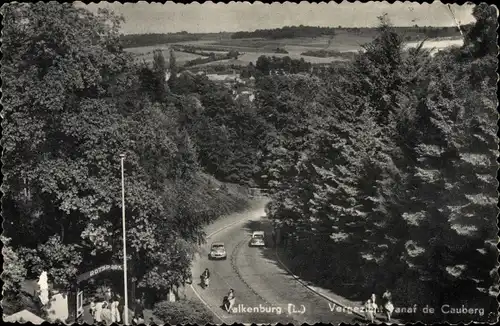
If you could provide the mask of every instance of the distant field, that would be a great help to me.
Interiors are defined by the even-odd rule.
[[[219,65],[248,65],[249,61],[255,63],[258,57],[262,55],[281,57],[288,56],[294,59],[298,59],[303,58],[307,61],[313,63],[327,63],[346,59],[333,57],[327,58],[321,58],[301,55],[301,53],[312,50],[332,50],[342,52],[356,52],[361,50],[363,44],[369,43],[376,34],[365,33],[362,35],[340,31],[334,38],[324,37],[298,38],[289,39],[269,40],[260,38],[242,39],[231,39],[225,38],[208,40],[190,41],[175,43],[178,44],[197,46],[202,46],[207,53],[213,47],[213,53],[224,53],[220,50],[236,50],[242,53],[237,60],[231,59],[223,60],[200,65],[196,67]],[[137,59],[149,62],[153,61],[153,51],[161,48],[167,61],[169,57],[169,44],[162,45],[125,49],[135,55]],[[427,41],[425,47],[438,48],[442,48],[448,46],[461,45],[462,39],[447,38],[438,40],[432,39]],[[184,62],[202,57],[202,56],[194,54],[176,51],[176,58],[178,63],[182,65]],[[287,54],[279,54],[274,52],[278,47],[283,48],[290,53]],[[418,42],[412,41],[408,41],[408,46],[415,46]]]
[[[148,63],[153,61],[153,50],[161,49],[164,57],[167,62],[169,62],[170,52],[168,45],[160,45],[158,46],[150,46],[146,47],[130,48],[124,50],[130,52],[134,55],[135,59],[141,62],[144,60]],[[203,57],[204,56],[178,51],[174,51],[177,62],[182,65],[184,62],[192,60]]]
[[[211,45],[215,47],[223,47],[223,48],[240,50],[244,52],[253,50],[269,50],[266,52],[271,52],[278,47],[283,47],[287,50],[294,49],[301,52],[313,49],[327,49],[341,51],[356,51],[360,49],[362,44],[372,41],[375,33],[372,35],[365,33],[361,35],[340,31],[332,38],[324,36],[320,37],[303,38],[293,38],[274,40],[259,38],[237,39],[225,39],[218,41],[213,41],[210,43],[203,43],[204,46]],[[197,41],[192,42],[188,41],[183,44],[202,44]]]
[[[423,48],[430,49],[432,49],[436,51],[444,48],[451,47],[459,47],[463,45],[463,39],[452,39],[432,40],[433,39],[426,41],[423,46]],[[421,42],[409,42],[405,45],[408,47],[414,47],[418,46]]]

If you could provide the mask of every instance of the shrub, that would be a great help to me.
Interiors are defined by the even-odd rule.
[[[205,325],[209,323],[214,323],[213,317],[210,311],[204,305],[188,300],[183,300],[175,302],[162,301],[155,304],[153,312],[156,317],[160,319],[165,323],[172,325],[181,324],[190,324]]]

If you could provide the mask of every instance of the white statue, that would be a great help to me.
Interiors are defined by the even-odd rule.
[[[49,300],[49,296],[48,289],[49,288],[48,283],[48,279],[47,272],[43,271],[40,276],[38,283],[40,294],[39,292],[39,297],[43,305],[47,304]]]

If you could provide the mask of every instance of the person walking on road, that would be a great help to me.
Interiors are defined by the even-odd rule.
[[[102,306],[101,315],[101,319],[105,324],[106,325],[110,325],[113,323],[112,319],[112,315],[109,302],[104,302]]]
[[[207,288],[209,287],[210,277],[210,273],[208,268],[206,268],[202,274],[202,284],[203,288]]]
[[[101,316],[103,306],[104,302],[99,302],[95,304],[94,315],[94,319],[95,323],[100,323],[102,321]]]
[[[90,315],[92,318],[95,323],[95,319],[96,303],[94,301],[94,299],[92,299],[90,303],[89,311]]]
[[[107,287],[104,296],[105,294],[105,301],[109,303],[111,301],[112,297],[112,292],[110,287]]]
[[[371,300],[373,299],[368,299],[366,303],[364,308],[365,310],[365,319],[371,323],[374,323],[375,319],[376,308],[376,304]]]
[[[134,320],[133,318],[134,324],[139,325],[144,323],[144,307],[142,304],[140,299],[136,299],[136,302],[134,312]]]
[[[231,313],[232,307],[234,306],[235,300],[234,290],[232,289],[231,288],[227,296],[226,311],[229,313]]]
[[[386,290],[382,296],[382,298],[384,301],[384,306],[383,306],[385,314],[386,317],[388,322],[390,322],[392,313],[394,311],[394,307],[392,303],[392,294],[388,291],[390,290]]]
[[[119,295],[115,295],[115,297],[112,302],[111,305],[111,310],[112,322],[115,323],[120,323],[121,319],[120,317],[119,304]]]

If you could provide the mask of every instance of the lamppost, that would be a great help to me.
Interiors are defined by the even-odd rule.
[[[126,231],[125,208],[125,198],[124,175],[124,164],[125,154],[120,154],[121,162],[121,172],[122,194],[122,215],[123,249],[123,263],[124,285],[124,324],[129,326],[128,319],[129,315],[128,306],[127,272],[127,265],[126,242]]]

